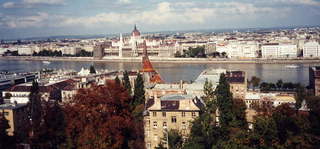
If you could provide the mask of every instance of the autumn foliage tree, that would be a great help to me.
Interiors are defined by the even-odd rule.
[[[93,86],[92,88],[79,90],[72,103],[65,106],[65,110],[67,122],[67,127],[66,129],[69,142],[70,148],[85,149],[109,149],[132,148],[137,149],[144,148],[143,139],[139,138],[139,134],[144,132],[137,132],[137,127],[142,127],[135,125],[133,117],[129,109],[130,98],[127,89],[117,84],[114,82],[108,82],[106,86]]]

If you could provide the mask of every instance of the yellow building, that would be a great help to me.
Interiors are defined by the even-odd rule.
[[[190,132],[191,123],[195,118],[199,116],[200,109],[203,105],[201,101],[197,99],[195,99],[191,96],[187,95],[182,95],[175,94],[171,95],[166,95],[159,98],[155,96],[147,101],[146,106],[146,110],[144,113],[144,123],[145,137],[146,149],[153,149],[158,146],[162,142],[165,146],[167,141],[164,141],[165,134],[171,129],[179,131],[183,137],[187,137]]]
[[[27,104],[3,104],[1,105],[0,106],[0,113],[4,115],[7,120],[8,120],[10,128],[7,131],[9,136],[18,135],[24,135],[26,134],[25,127],[27,123],[28,119],[27,112]]]

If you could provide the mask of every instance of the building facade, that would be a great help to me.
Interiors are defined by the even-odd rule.
[[[10,128],[7,130],[8,134],[8,135],[12,136],[14,135],[19,137],[20,136],[25,136],[27,132],[26,133],[26,129],[25,125],[27,124],[28,119],[27,104],[21,104],[14,103],[10,104],[4,104],[0,105],[0,113],[5,116],[6,119],[8,120]]]
[[[320,57],[320,46],[318,42],[308,42],[304,44],[303,49],[303,57],[307,58],[310,57],[310,58],[315,57]]]
[[[264,44],[261,46],[261,50],[262,58],[293,58],[297,57],[298,52],[297,45],[287,44],[271,43],[267,43],[269,44]]]
[[[184,138],[186,138],[190,132],[191,123],[195,118],[199,116],[200,111],[202,104],[201,100],[195,99],[191,96],[185,95],[165,95],[160,98],[155,96],[147,101],[146,106],[146,110],[144,113],[144,121],[145,141],[147,149],[153,149],[161,143],[165,146],[167,146],[167,140],[165,139],[167,134],[169,130],[175,130],[179,131]]]
[[[312,89],[315,96],[320,96],[320,66],[313,66],[315,67],[310,67],[309,70],[309,85],[311,89]]]

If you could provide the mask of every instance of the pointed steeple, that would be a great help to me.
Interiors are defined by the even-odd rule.
[[[148,57],[147,50],[146,41],[144,40],[142,47],[143,45],[143,52],[142,61],[143,67],[142,72],[155,72],[155,70],[154,70],[152,65]]]
[[[143,50],[142,63],[143,67],[141,71],[141,72],[145,73],[149,75],[149,81],[152,83],[162,83],[164,82],[161,78],[160,74],[157,72],[156,72],[151,63],[148,57],[146,41],[144,39],[143,46]]]

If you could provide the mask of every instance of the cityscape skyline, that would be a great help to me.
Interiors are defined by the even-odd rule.
[[[172,1],[174,0],[160,1],[143,1],[129,0],[107,1],[96,0],[88,2],[84,1],[66,0],[4,0],[0,5],[0,38],[4,39],[55,36],[58,35],[81,35],[128,33],[134,23],[146,32],[172,31],[181,30],[204,30],[234,28],[260,28],[290,26],[316,26],[320,24],[320,20],[316,19],[320,17],[320,1],[316,0],[294,0],[286,1],[282,0],[262,1],[241,0],[236,2],[227,0],[212,1],[208,0],[197,2],[186,0]]]

